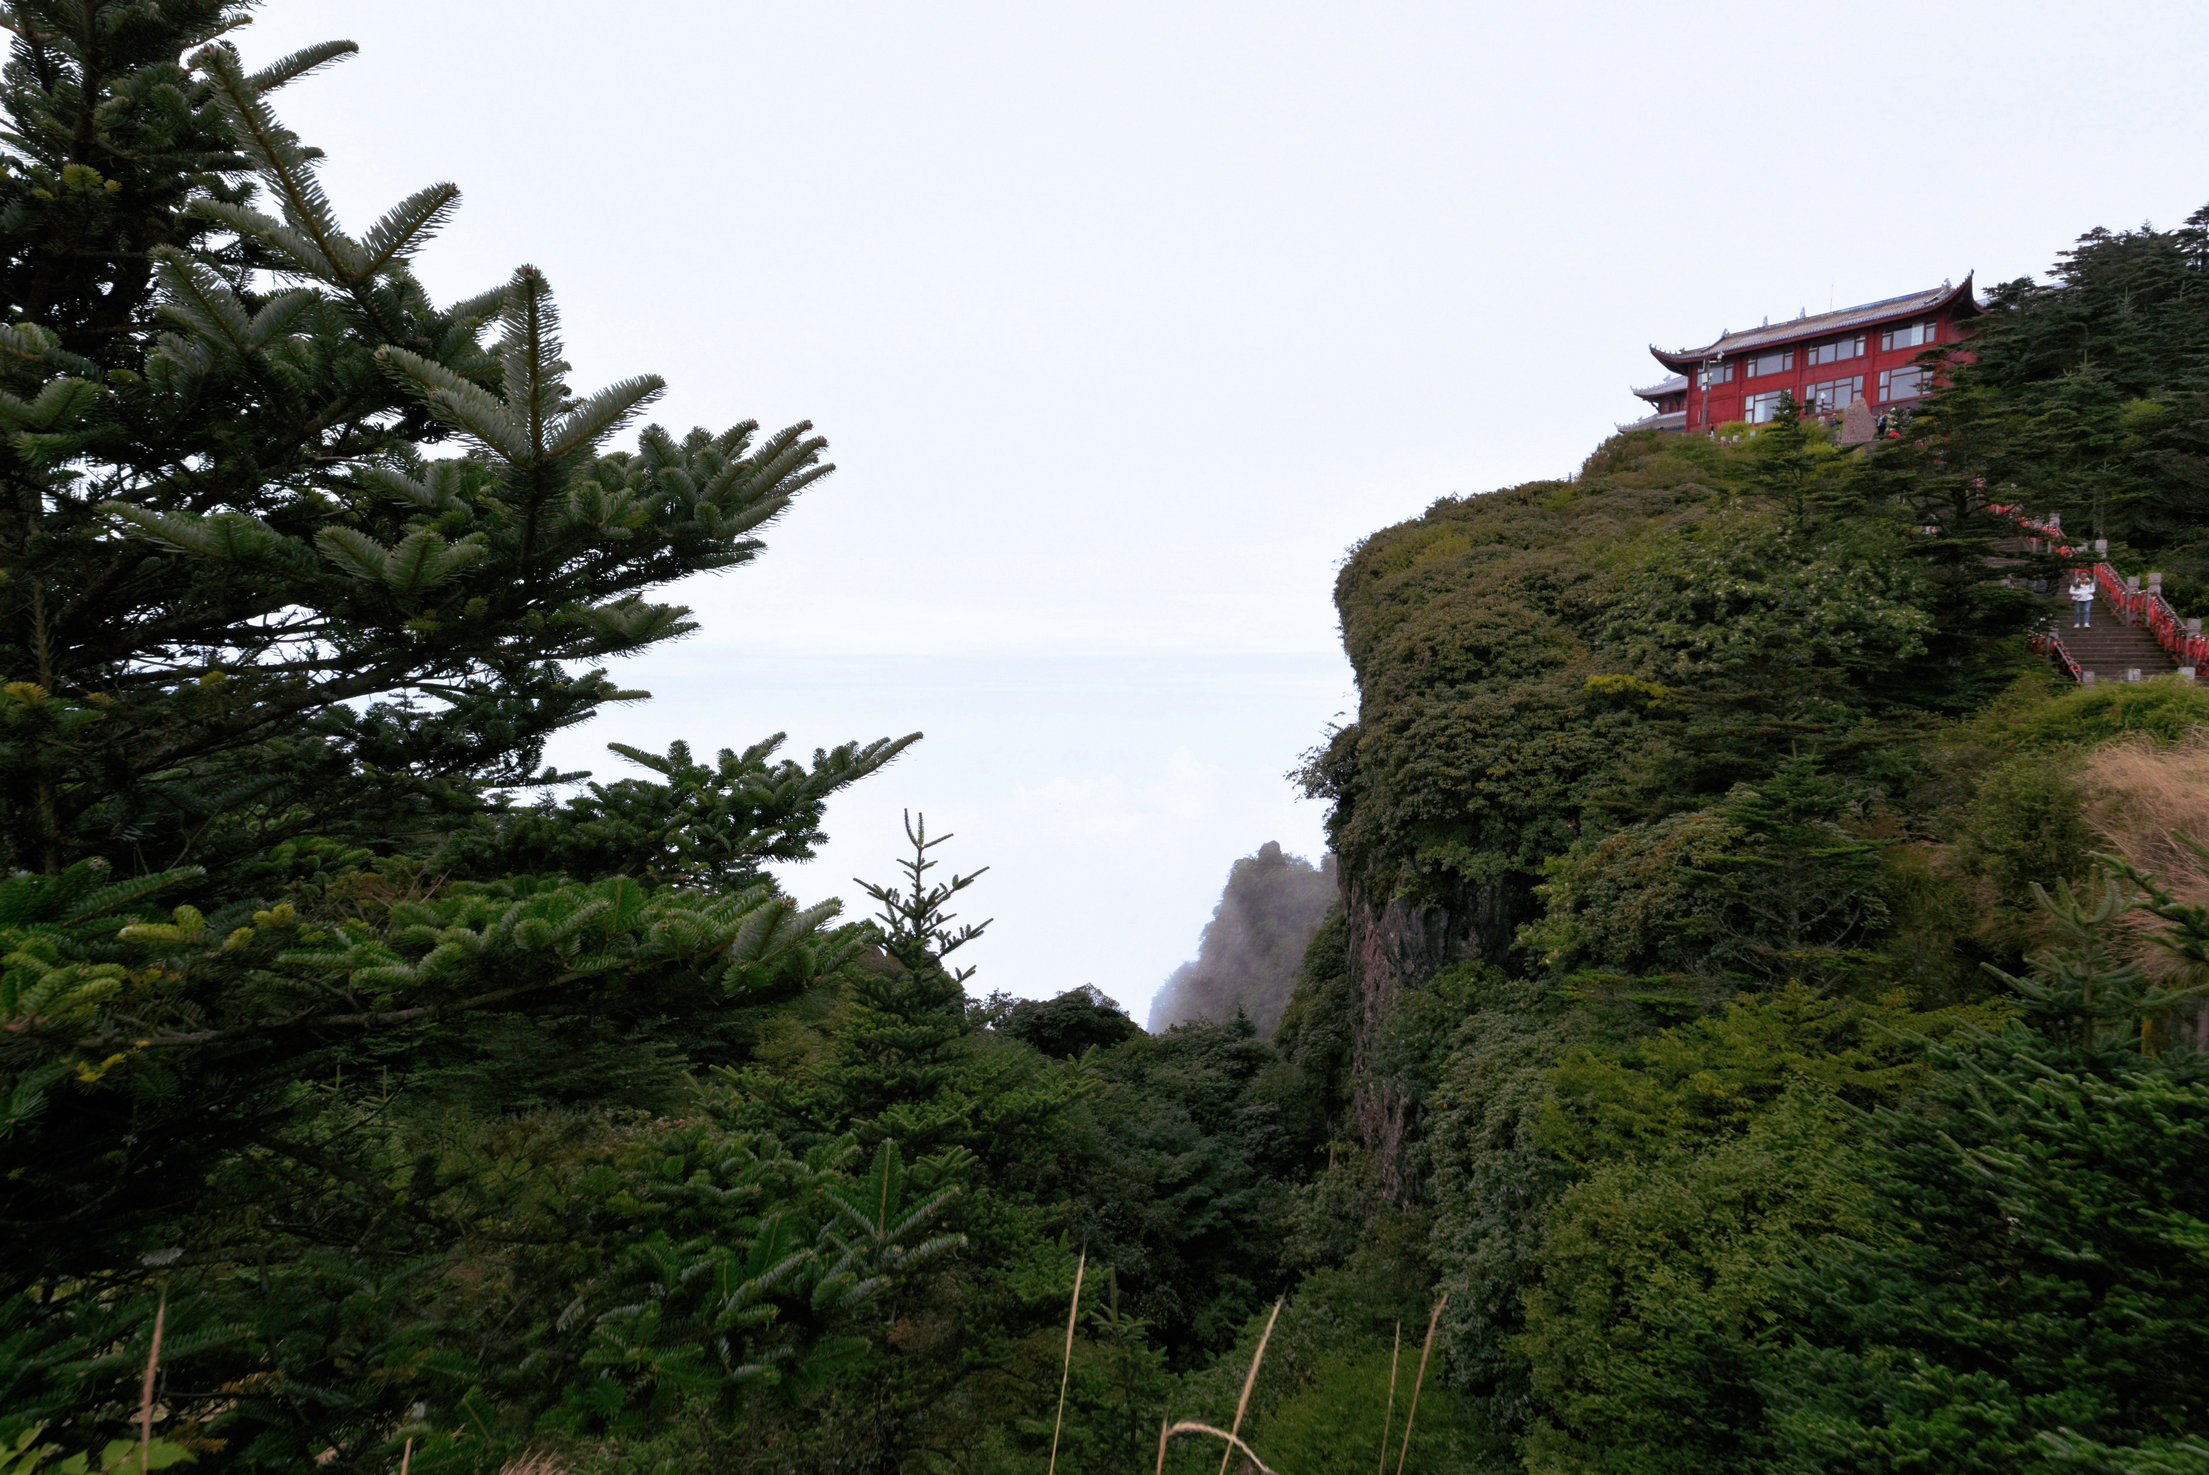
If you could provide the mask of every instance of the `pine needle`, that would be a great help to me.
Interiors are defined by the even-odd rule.
[[[1412,1396],[1407,1412],[1407,1419],[1396,1475],[1403,1475],[1418,1402],[1439,1317],[1448,1300],[1445,1292],[1431,1314]]]
[[[1239,1398],[1233,1424],[1228,1434],[1229,1446],[1223,1453],[1219,1475],[1224,1475],[1235,1448],[1240,1445],[1239,1432],[1261,1363],[1285,1297],[1277,1301],[1256,1349]]]
[[[1070,1305],[1062,1367],[1062,1380],[1052,1441],[1048,1475],[1054,1475],[1065,1401],[1070,1376],[1071,1354],[1076,1328],[1079,1300],[1086,1263],[1085,1249],[1078,1260],[1077,1269]]]
[[[1391,1372],[1377,1467],[1377,1475],[1386,1475],[1386,1446],[1392,1417],[1393,1401],[1396,1389],[1401,1346],[1401,1320],[1395,1323],[1394,1344],[1392,1348]]]
[[[165,1321],[165,1290],[158,1305],[143,1381],[140,1416],[141,1430],[141,1461],[139,1475],[150,1475],[150,1433],[154,1390]]]

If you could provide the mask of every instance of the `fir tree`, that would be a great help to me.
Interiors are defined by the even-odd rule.
[[[410,842],[481,804],[485,787],[530,782],[547,736],[627,694],[588,665],[692,630],[683,607],[649,601],[647,591],[682,574],[745,564],[761,551],[757,531],[830,470],[806,425],[761,438],[752,424],[678,437],[650,428],[637,452],[606,452],[605,442],[659,394],[660,380],[642,375],[585,395],[569,388],[550,286],[534,268],[454,306],[432,303],[409,266],[458,200],[451,184],[419,190],[359,235],[346,233],[316,176],[316,158],[269,111],[268,90],[350,49],[325,46],[253,75],[222,41],[199,48],[184,72],[175,52],[238,16],[233,8],[56,1],[17,13],[9,98],[17,126],[0,196],[17,272],[0,368],[4,518],[0,518],[0,845],[10,863],[51,873],[90,856],[137,871],[193,864],[218,872],[292,835],[341,833],[380,849]],[[128,143],[134,174],[112,192],[90,172]],[[142,120],[144,143],[104,133],[110,115]],[[93,254],[77,243],[111,224],[120,237]],[[61,148],[79,134],[95,139],[88,162]]]
[[[2021,1018],[1998,1032],[1971,1031],[1931,1053],[1945,1069],[1931,1100],[1880,1109],[1872,1121],[1882,1157],[1872,1177],[1871,1223],[1788,1279],[1796,1333],[1761,1381],[1773,1399],[1774,1468],[1866,1471],[1912,1468],[1989,1472],[2064,1466],[2121,1470],[2196,1469],[2209,1394],[2198,1349],[2209,1334],[2209,1280],[2201,1250],[2209,1187],[2196,1145],[2209,1130],[2209,1084],[2198,1056],[2150,1054],[2142,1024],[2174,1000],[2116,954],[2109,929],[2128,901],[2113,883],[2081,895],[2064,886],[2043,898],[2059,938],[2025,977],[2009,979]],[[2178,918],[2169,940],[2182,948],[2203,943],[2199,911]]]
[[[856,1126],[863,1140],[889,1134],[927,1152],[957,1137],[965,1118],[963,1093],[955,1089],[962,1075],[961,1044],[973,1030],[964,987],[975,970],[948,965],[945,958],[982,935],[989,923],[954,925],[948,902],[979,879],[983,870],[931,882],[929,875],[940,863],[929,854],[953,836],[928,837],[924,815],[917,822],[908,813],[904,829],[913,853],[899,864],[905,874],[901,884],[856,883],[881,907],[876,926],[885,956],[883,965],[859,971],[851,984],[852,1019],[839,1042],[836,1064],[824,1076],[836,1102],[830,1120]]]
[[[1791,525],[1804,530],[1836,501],[1832,483],[1838,452],[1823,430],[1803,419],[1803,408],[1790,393],[1783,392],[1775,416],[1756,430],[1748,445],[1747,482],[1754,490],[1783,508]]]
[[[374,1358],[421,1354],[445,1284],[429,1269],[466,1237],[473,1186],[438,1167],[465,1144],[411,1153],[442,1110],[666,1105],[687,1066],[738,1060],[746,1006],[808,988],[855,957],[862,933],[784,895],[761,866],[812,854],[828,797],[891,760],[913,737],[781,760],[777,737],[701,764],[679,743],[664,755],[622,750],[650,773],[531,804],[546,738],[625,693],[594,664],[688,632],[688,610],[650,598],[664,582],[756,558],[762,529],[830,470],[811,428],[643,431],[634,451],[609,444],[660,392],[648,375],[585,394],[569,387],[551,288],[533,267],[456,304],[434,303],[409,264],[455,208],[457,189],[433,184],[349,233],[317,179],[318,155],[277,120],[269,93],[354,49],[334,42],[251,72],[225,38],[246,7],[186,0],[29,0],[0,10],[14,42],[0,97],[0,289],[0,771],[0,1144],[0,1321],[11,1413],[70,1410],[82,1439],[128,1402],[102,1349],[127,1344],[166,1286],[172,1357],[211,1388],[274,1377],[214,1413],[245,1462],[305,1463],[328,1440],[345,1468],[368,1465],[411,1402],[451,1412],[450,1395],[379,1379]]]
[[[1863,948],[1887,918],[1878,857],[1886,843],[1852,835],[1840,823],[1853,806],[1851,793],[1808,754],[1795,754],[1758,784],[1737,786],[1713,812],[1740,841],[1707,858],[1691,873],[1708,889],[1712,915],[1705,944],[1710,962],[1769,984],[1795,979],[1816,984],[1837,983],[1875,959]]]
[[[1927,489],[1950,480],[1945,506],[1957,506],[1965,488],[1990,488],[1994,502],[2024,502],[2034,513],[2060,512],[2074,542],[2107,537],[2119,552],[2181,576],[2190,590],[2209,575],[2209,483],[2200,474],[2200,449],[2209,421],[2209,295],[2203,288],[2209,257],[2209,207],[2175,230],[2089,231],[2061,256],[2044,282],[2022,279],[1996,286],[1967,343],[1937,354],[1950,385],[1910,418],[1905,439],[1937,450],[1940,466]],[[1954,513],[1925,519],[1951,538],[1965,525]]]
[[[2051,551],[2029,552],[2011,509],[2028,495],[2003,479],[2003,431],[1986,423],[1982,408],[1993,392],[1965,379],[1942,392],[1923,413],[1907,417],[1904,437],[1861,452],[1839,479],[1840,492],[1874,517],[1887,516],[1898,531],[1892,547],[1924,583],[1928,621],[1922,650],[1887,673],[1881,696],[1890,701],[1958,713],[1983,702],[2017,675],[2023,663],[2023,635],[2043,613],[2029,589],[2033,581],[2053,578],[2067,564]]]
[[[224,231],[217,219],[185,208],[194,196],[239,206],[251,198],[252,178],[213,89],[182,58],[245,24],[252,6],[235,0],[142,0],[138,3],[23,0],[6,7],[4,24],[14,38],[9,64],[0,79],[5,174],[0,176],[0,293],[14,322],[40,325],[55,334],[60,349],[105,369],[138,370],[155,307],[158,251],[181,251],[234,278],[254,259],[252,243]],[[297,53],[253,74],[248,81],[263,96],[355,50],[350,42],[333,42]]]

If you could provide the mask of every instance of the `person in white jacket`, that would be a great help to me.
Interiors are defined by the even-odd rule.
[[[2074,611],[2073,628],[2090,628],[2092,607],[2095,596],[2095,583],[2090,575],[2083,572],[2075,575],[2075,581],[2069,592]]]

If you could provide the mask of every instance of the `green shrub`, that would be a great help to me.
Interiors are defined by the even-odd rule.
[[[1420,1330],[1408,1326],[1391,1396],[1391,1351],[1385,1347],[1353,1357],[1329,1357],[1316,1367],[1308,1384],[1268,1415],[1252,1444],[1275,1470],[1301,1475],[1365,1475],[1379,1464],[1392,1472],[1403,1457],[1405,1470],[1427,1475],[1453,1475],[1493,1468],[1480,1461],[1477,1429],[1464,1397],[1446,1383],[1438,1358],[1430,1362],[1411,1426],[1408,1457],[1402,1443],[1411,1394],[1419,1371]],[[1390,1420],[1384,1455],[1382,1438],[1384,1418]]]
[[[2019,682],[1970,727],[1970,736],[1990,748],[2041,751],[2053,748],[2090,746],[2117,736],[2139,733],[2164,741],[2176,740],[2209,722],[2209,686],[2164,677],[2137,683],[2113,683],[2051,689],[2053,683],[2038,673]]]
[[[1540,1409],[1526,1442],[1527,1468],[1534,1472],[1670,1472],[1734,1468],[1761,1423],[1755,1342],[1789,1311],[1771,1277],[1812,1239],[1856,1230],[1861,1131],[1830,1092],[1798,1081],[1742,1131],[1701,1150],[1608,1163],[1566,1193],[1549,1215],[1537,1260],[1541,1279],[1527,1294],[1526,1330],[1514,1344],[1529,1360]]]

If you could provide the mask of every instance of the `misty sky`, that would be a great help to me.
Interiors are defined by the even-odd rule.
[[[682,588],[705,629],[616,673],[659,699],[613,712],[558,744],[562,765],[619,770],[602,743],[739,745],[783,729],[798,748],[925,729],[925,744],[831,808],[832,848],[785,879],[808,900],[890,872],[905,806],[958,833],[945,858],[989,867],[969,916],[995,916],[975,986],[1038,996],[1092,981],[1143,1017],[1150,993],[1193,949],[1231,862],[1269,839],[1316,857],[1323,818],[1282,776],[1353,700],[1328,595],[1347,547],[1441,497],[1571,471],[1660,375],[1645,345],[1688,346],[1758,321],[1909,292],[1976,269],[1981,284],[2040,271],[2083,229],[2176,222],[2207,200],[2209,8],[2192,4],[1159,4],[753,4],[719,0],[276,0],[238,39],[251,60],[343,35],[364,54],[281,95],[285,120],[330,154],[325,178],[356,228],[423,183],[459,182],[463,210],[420,267],[443,298],[491,286],[524,261],[550,274],[582,388],[647,370],[671,381],[656,417],[673,427],[814,420],[840,468],[774,529],[760,564]]]

